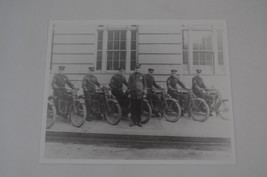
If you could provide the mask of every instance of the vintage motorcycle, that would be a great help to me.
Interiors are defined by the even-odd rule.
[[[152,96],[149,100],[149,102],[152,108],[152,112],[156,113],[156,114],[160,113],[162,117],[164,117],[167,121],[171,122],[175,122],[179,120],[181,116],[181,108],[177,100],[173,98],[168,94],[166,89],[152,89],[150,93],[154,95],[154,100]]]
[[[206,92],[209,96],[210,94],[210,98],[204,98],[209,107],[211,113],[215,112],[217,118],[218,117],[219,117],[225,120],[229,120],[229,112],[228,99],[222,99],[222,97],[220,93],[217,89],[212,89],[208,90],[205,90],[205,94]]]
[[[178,100],[182,110],[183,113],[188,112],[189,116],[193,118],[193,120],[197,121],[202,122],[206,121],[209,117],[210,111],[209,107],[204,99],[198,98],[195,96],[191,89],[177,89],[177,92],[180,94],[184,94],[188,95],[188,100]]]
[[[77,95],[77,90],[79,89],[71,89],[73,90],[67,89],[62,89],[62,96],[58,97],[54,96],[49,96],[47,106],[47,111],[46,128],[48,129],[52,127],[56,120],[57,116],[60,116],[67,119],[71,122],[73,126],[78,127],[82,126],[83,124],[86,120],[87,113],[83,97]]]
[[[121,108],[118,102],[115,97],[111,94],[111,92],[110,88],[104,86],[101,88],[96,90],[96,92],[92,95],[91,102],[92,107],[91,108],[93,114],[96,115],[101,116],[99,115],[104,115],[104,118],[109,124],[114,125],[118,124],[120,121],[122,117],[122,113]]]

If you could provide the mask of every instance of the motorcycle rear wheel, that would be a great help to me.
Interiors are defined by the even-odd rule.
[[[48,129],[52,127],[56,120],[57,115],[56,113],[56,109],[54,105],[48,104],[47,107],[47,115],[46,124],[46,128]]]
[[[146,124],[150,119],[152,115],[152,109],[149,103],[144,101],[142,103],[141,121],[142,124]]]
[[[108,100],[108,103],[110,110],[109,112],[107,108],[105,110],[105,118],[108,123],[112,125],[115,125],[119,123],[122,117],[122,113],[121,108],[118,102],[117,102],[113,100]]]
[[[84,104],[77,100],[78,101],[75,101],[73,105],[71,107],[69,115],[70,116],[70,120],[73,126],[77,127],[81,127],[84,123],[86,121],[87,113],[85,104]],[[74,108],[75,105],[75,110]]]
[[[217,116],[218,116],[223,119],[225,120],[229,120],[229,107],[227,103],[227,100],[222,100],[219,104],[216,112]]]

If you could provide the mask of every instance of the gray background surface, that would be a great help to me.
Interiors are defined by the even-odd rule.
[[[77,176],[81,177],[86,176],[94,177],[111,176],[156,176],[211,177],[223,177],[227,176],[242,177],[266,177],[267,173],[267,131],[266,94],[267,35],[267,1],[263,0],[245,1],[231,0],[218,1],[206,0],[202,1],[194,0],[167,0],[163,1],[155,0],[112,0],[108,1],[96,0],[87,1],[83,0],[72,1],[68,0],[0,0],[0,81],[1,85],[0,98],[0,173],[0,177],[33,176],[53,176],[66,177]],[[44,85],[48,24],[49,19],[114,20],[120,19],[127,20],[141,19],[146,20],[209,20],[227,19],[228,23],[228,30],[230,66],[232,81],[232,92],[233,96],[237,158],[237,165],[231,165],[94,165],[55,165],[39,164],[39,155],[42,102]]]

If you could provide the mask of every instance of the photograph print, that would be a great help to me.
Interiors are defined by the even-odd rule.
[[[140,163],[153,164],[232,164],[236,162],[230,72],[226,20],[211,21],[207,20],[192,21],[188,20],[182,21],[97,21],[51,20],[49,25],[46,64],[46,70],[42,120],[40,159],[40,163],[69,163],[100,164],[104,163],[119,164],[136,164]]]

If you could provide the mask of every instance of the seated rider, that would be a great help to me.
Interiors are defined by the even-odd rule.
[[[58,107],[59,99],[63,98],[67,99],[71,99],[72,98],[65,97],[67,92],[65,87],[66,83],[71,89],[73,89],[75,88],[73,84],[70,82],[68,78],[64,73],[65,66],[59,66],[58,69],[58,73],[54,75],[52,82],[53,95],[55,96],[55,105],[58,112]]]
[[[148,72],[149,73],[145,74],[145,76],[147,84],[147,98],[151,104],[152,100],[153,101],[157,104],[158,103],[160,103],[160,98],[156,96],[153,92],[153,87],[158,88],[156,89],[161,89],[161,87],[156,83],[153,75],[154,69],[150,68],[149,67]]]
[[[176,75],[177,71],[176,69],[172,69],[171,71],[171,75],[168,78],[166,82],[167,87],[168,91],[167,89],[168,94],[170,94],[173,98],[177,99],[180,105],[183,109],[182,112],[182,116],[185,113],[188,107],[188,94],[180,93],[179,93],[177,89],[178,89],[177,84],[184,89],[186,89],[185,85],[182,83]]]
[[[84,93],[86,107],[87,113],[87,119],[88,121],[92,121],[92,117],[93,113],[91,108],[92,106],[91,101],[92,97],[96,91],[96,89],[101,87],[100,83],[98,82],[97,78],[94,74],[95,67],[88,67],[88,74],[86,74],[83,78],[82,84],[82,88]]]
[[[124,73],[124,69],[123,68],[119,68],[117,73],[114,75],[112,77],[110,81],[109,85],[111,89],[112,94],[115,96],[119,103],[122,109],[122,113],[126,118],[126,112],[127,112],[124,108],[124,100],[129,98],[124,98],[127,96],[125,96],[123,91],[122,89],[124,84],[127,88],[128,87],[128,83],[127,83],[126,79],[123,74]]]
[[[202,71],[201,69],[197,69],[196,71],[197,75],[192,78],[192,90],[195,95],[200,98],[205,99],[208,104],[210,105],[211,103],[212,98],[209,94],[204,91],[207,90],[207,89],[201,76],[200,75]]]

